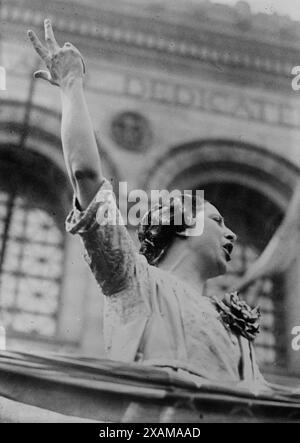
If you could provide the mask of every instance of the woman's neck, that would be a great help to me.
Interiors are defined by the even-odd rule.
[[[171,273],[191,286],[199,293],[202,295],[203,287],[205,282],[202,278],[199,271],[199,267],[196,262],[194,258],[189,251],[185,249],[181,251],[175,251],[178,253],[174,254],[175,250],[165,258],[159,267]]]

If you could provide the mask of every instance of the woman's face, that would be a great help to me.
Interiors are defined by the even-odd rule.
[[[210,203],[206,202],[204,206],[204,224],[202,234],[197,236],[189,236],[188,241],[190,247],[196,255],[202,277],[206,279],[212,278],[222,274],[226,273],[228,264],[231,259],[231,255],[234,243],[237,237],[225,224],[223,218],[217,209]],[[201,216],[199,212],[198,216]]]

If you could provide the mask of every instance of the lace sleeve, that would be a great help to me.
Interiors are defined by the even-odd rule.
[[[132,283],[136,274],[135,269],[136,262],[139,256],[135,248],[132,240],[125,226],[121,215],[117,207],[111,184],[106,180],[104,180],[98,192],[86,210],[82,211],[75,196],[73,202],[73,208],[66,220],[66,231],[72,234],[79,234],[83,242],[85,251],[84,256],[104,294],[111,295],[128,288]]]

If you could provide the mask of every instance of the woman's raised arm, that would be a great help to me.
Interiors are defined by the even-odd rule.
[[[28,35],[37,53],[45,63],[48,70],[37,71],[34,75],[60,87],[62,104],[62,141],[65,163],[74,191],[75,196],[73,208],[66,220],[66,228],[69,233],[81,235],[85,250],[85,257],[97,281],[105,295],[111,295],[133,287],[137,284],[139,272],[146,264],[138,254],[123,222],[116,204],[111,184],[103,177],[100,158],[92,125],[83,91],[83,79],[85,68],[81,53],[71,44],[66,42],[62,48],[56,42],[50,21],[46,19],[44,23],[46,47],[44,46],[33,31],[28,31]]]
[[[94,133],[83,91],[83,79],[85,68],[81,54],[71,43],[65,43],[63,47],[59,47],[54,36],[50,20],[44,20],[46,46],[44,46],[33,31],[28,31],[28,35],[37,53],[45,63],[48,70],[35,72],[34,76],[45,80],[52,84],[60,87],[62,107],[62,122],[61,131],[63,150],[66,166],[74,191],[82,209],[87,207],[95,195],[103,179],[100,156],[98,150]]]

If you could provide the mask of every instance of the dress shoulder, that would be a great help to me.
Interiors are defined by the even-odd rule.
[[[66,220],[66,230],[72,234],[79,234],[82,240],[84,247],[84,256],[104,294],[109,295],[119,292],[134,285],[137,273],[136,268],[139,257],[137,250],[124,222],[117,206],[115,196],[111,184],[106,180],[104,180],[95,196],[89,205],[85,210],[82,211],[74,195],[73,207]]]

